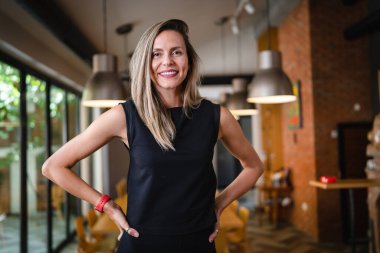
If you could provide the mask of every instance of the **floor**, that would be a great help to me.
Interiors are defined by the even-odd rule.
[[[319,243],[303,232],[287,224],[283,224],[276,228],[269,223],[264,223],[259,226],[256,221],[252,220],[247,230],[247,235],[251,248],[250,253],[303,253],[351,253],[351,246],[341,243]],[[358,245],[356,252],[359,253],[369,253],[367,245]]]
[[[15,216],[8,216],[3,223],[0,228],[0,253],[8,253],[19,252],[20,228],[20,222],[19,217]],[[30,253],[42,253],[46,252],[46,243],[47,239],[46,230],[46,218],[44,214],[37,214],[29,217],[28,232],[29,243],[28,248]],[[58,245],[65,237],[65,228],[66,230],[64,219],[54,216],[53,221],[54,230],[53,237],[53,244]],[[69,252],[75,252],[74,250]]]
[[[249,241],[249,246],[250,248],[249,253],[351,253],[351,246],[341,243],[318,243],[306,234],[290,225],[284,223],[276,228],[270,223],[265,214],[255,214],[249,223],[247,230],[247,237]],[[76,243],[74,242],[67,246],[61,253],[74,253],[76,248]],[[369,253],[367,245],[358,245],[356,252],[359,253]],[[235,253],[236,251],[231,245],[230,253]]]

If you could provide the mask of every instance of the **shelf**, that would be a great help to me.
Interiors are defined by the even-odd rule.
[[[380,187],[380,179],[342,179],[338,180],[334,183],[321,183],[320,181],[312,180],[308,183],[312,186],[323,189],[342,189],[359,188]]]

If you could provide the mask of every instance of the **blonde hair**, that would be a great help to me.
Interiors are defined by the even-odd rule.
[[[199,58],[193,47],[190,43],[188,36],[188,26],[184,21],[173,19],[164,22],[160,22],[152,26],[143,34],[138,43],[132,57],[130,65],[131,81],[131,97],[136,106],[137,111],[140,117],[151,133],[161,148],[165,150],[175,150],[173,143],[176,132],[175,126],[172,121],[170,113],[163,103],[156,90],[152,82],[150,74],[153,44],[156,38],[160,33],[166,30],[174,30],[181,34],[184,40],[189,63],[189,69],[186,77],[182,85],[182,91],[181,95],[186,116],[190,118],[190,109],[198,107],[202,99],[199,94],[197,86],[200,82],[199,67]]]

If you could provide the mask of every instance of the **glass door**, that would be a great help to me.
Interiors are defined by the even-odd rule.
[[[43,163],[46,158],[46,138],[45,133],[46,123],[46,82],[32,75],[26,75],[26,86],[27,132],[27,164],[26,168],[27,172],[27,185],[28,227],[28,252],[46,252],[47,248],[47,195],[46,180],[41,171]]]
[[[16,252],[20,252],[20,238],[19,234],[20,226],[20,159],[19,155],[20,149],[20,143],[19,139],[20,131],[20,112],[19,108],[20,100],[20,72],[15,68],[0,61],[0,197],[0,253]]]

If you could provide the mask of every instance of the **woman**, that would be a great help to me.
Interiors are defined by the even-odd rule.
[[[107,111],[99,117],[82,133],[68,142],[50,157],[43,166],[43,174],[70,193],[96,206],[97,210],[105,212],[121,230],[118,252],[143,252],[208,253],[215,252],[214,240],[217,235],[219,227],[218,219],[222,211],[227,205],[250,189],[262,173],[262,164],[258,156],[243,134],[239,125],[228,110],[200,97],[197,87],[199,81],[198,64],[198,57],[189,41],[187,24],[180,20],[170,20],[153,25],[143,34],[135,50],[131,63],[131,89],[132,99]],[[117,204],[91,187],[70,170],[75,163],[89,155],[113,138],[118,138],[124,142],[130,153],[130,166],[128,178],[128,211],[126,216]],[[243,167],[242,173],[215,199],[216,179],[212,165],[213,149],[218,138],[222,140],[231,153],[239,160]]]

